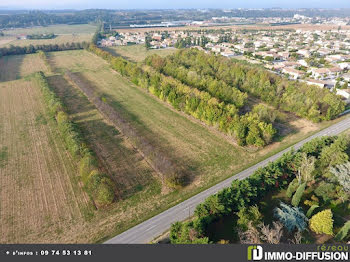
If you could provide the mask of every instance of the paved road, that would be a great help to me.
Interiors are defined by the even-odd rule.
[[[193,214],[195,207],[200,203],[204,201],[207,197],[216,193],[225,187],[229,187],[234,179],[243,179],[254,173],[258,168],[266,166],[268,163],[277,159],[292,148],[290,147],[268,158],[245,170],[232,177],[231,177],[200,193],[153,217],[105,242],[105,244],[109,244],[122,243],[126,244],[139,243],[147,243],[149,242],[169,229],[171,224],[175,222],[184,220]],[[336,135],[350,128],[350,116],[344,120],[333,125],[301,141],[293,146],[294,149],[298,149],[305,143],[316,137],[327,135]]]

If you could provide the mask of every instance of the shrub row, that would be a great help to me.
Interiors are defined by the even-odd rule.
[[[199,89],[208,92],[212,96],[222,101],[233,104],[238,108],[243,107],[246,103],[248,98],[247,94],[242,92],[234,87],[228,86],[226,82],[222,80],[216,79],[212,76],[199,73],[195,71],[191,68],[186,67],[172,58],[174,56],[170,56],[163,58],[156,54],[146,58],[145,63],[150,66],[154,68],[159,72],[173,77],[185,84]]]
[[[287,80],[264,69],[220,56],[212,54],[208,54],[193,48],[179,51],[165,59],[162,59],[159,63],[166,72],[174,74],[181,78],[189,77],[181,74],[180,66],[188,69],[203,77],[210,76],[210,78],[225,82],[227,86],[221,90],[220,95],[224,96],[230,94],[232,87],[251,94],[276,107],[296,114],[301,117],[304,117],[316,122],[320,121],[333,119],[344,111],[345,104],[340,97],[326,89],[319,88],[315,86],[311,86],[299,82]]]
[[[48,69],[49,71],[53,71],[48,59],[48,57],[46,53],[47,52],[45,52],[41,50],[40,50],[37,52],[40,58],[41,58]]]
[[[56,122],[59,130],[64,140],[65,146],[70,153],[79,163],[79,172],[84,185],[84,188],[95,203],[97,207],[102,207],[111,204],[114,200],[115,197],[114,192],[114,186],[112,180],[106,175],[100,172],[97,166],[97,162],[92,153],[83,141],[77,127],[69,119],[68,115],[63,110],[63,104],[53,91],[51,90],[43,72],[36,73],[35,77],[40,87],[46,104],[48,109],[48,113]]]
[[[133,83],[147,89],[153,94],[162,100],[167,102],[172,105],[175,109],[182,111],[204,122],[209,125],[217,128],[221,131],[235,138],[240,145],[246,145],[263,146],[270,143],[276,132],[272,125],[260,120],[258,113],[250,113],[240,116],[237,109],[234,105],[221,102],[207,92],[199,90],[185,85],[177,80],[154,71],[150,68],[144,70],[139,66],[120,57],[115,57],[109,53],[100,49],[96,45],[90,44],[88,50],[109,61],[113,69],[130,78]]]

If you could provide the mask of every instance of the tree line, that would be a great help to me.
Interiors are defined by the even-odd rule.
[[[256,171],[249,177],[243,180],[234,180],[230,186],[209,197],[196,207],[194,217],[191,221],[174,223],[171,227],[170,238],[172,244],[207,243],[211,242],[207,234],[209,225],[230,214],[235,214],[237,219],[233,228],[239,236],[241,243],[279,243],[284,227],[289,237],[294,237],[293,241],[300,243],[301,239],[301,232],[306,229],[308,223],[311,230],[318,234],[333,234],[333,223],[331,210],[326,208],[330,206],[338,211],[343,204],[346,208],[349,198],[348,189],[349,181],[338,179],[339,175],[332,175],[332,168],[345,163],[350,167],[348,152],[350,143],[349,137],[322,137],[314,139],[307,143],[296,152],[292,151],[286,153],[279,159]],[[257,205],[269,194],[278,192],[287,188],[287,198],[291,199],[291,206],[282,202],[274,209],[274,216],[278,222],[273,222],[271,227],[262,223],[262,216]],[[345,223],[334,238],[338,241],[345,239],[350,229],[349,223]],[[309,192],[302,207],[310,206],[306,216],[300,205],[306,187],[310,187]],[[317,207],[321,211],[313,215]],[[322,170],[321,174],[316,170]],[[350,173],[347,172],[347,179]],[[311,200],[307,199],[311,196]]]
[[[124,76],[129,77],[133,83],[144,88],[162,100],[168,102],[176,109],[192,116],[200,120],[209,125],[217,128],[221,131],[235,138],[240,145],[246,145],[263,146],[269,143],[272,139],[276,132],[272,125],[260,120],[258,113],[250,113],[240,116],[235,105],[223,102],[212,96],[208,92],[199,90],[197,88],[186,85],[175,79],[155,71],[149,67],[145,69],[120,57],[115,57],[109,53],[100,49],[95,45],[91,44],[87,49],[110,62],[113,69],[119,72]]]
[[[115,200],[115,190],[113,181],[105,174],[99,171],[97,160],[84,141],[82,137],[81,133],[75,124],[69,120],[69,116],[64,111],[64,106],[60,100],[51,89],[43,72],[35,73],[35,78],[39,85],[46,105],[48,110],[47,111],[49,115],[56,123],[64,141],[65,148],[69,151],[73,158],[79,161],[79,172],[84,185],[84,189],[88,194],[95,204],[97,208],[101,208],[110,204]]]
[[[60,51],[71,50],[77,50],[87,48],[88,44],[88,43],[84,41],[85,42],[76,42],[57,44],[32,45],[24,46],[17,46],[11,45],[7,47],[0,48],[0,57],[4,56],[13,55],[18,55],[35,53],[40,50],[46,52]]]
[[[151,66],[161,73],[166,75],[171,76],[179,80],[185,84],[207,92],[212,96],[217,98],[225,102],[235,105],[238,109],[244,106],[246,103],[248,96],[246,93],[242,92],[236,88],[228,86],[223,80],[218,80],[213,77],[212,76],[198,73],[190,68],[186,67],[174,60],[169,57],[163,58],[158,55],[154,54],[154,55],[147,57],[145,61],[146,64]]]
[[[48,33],[50,34],[35,34],[27,35],[27,39],[35,40],[36,39],[52,39],[56,37],[56,35],[52,33]]]
[[[192,84],[203,85],[199,79],[202,78],[210,80],[214,79],[226,83],[226,85],[220,84],[220,88],[217,95],[225,99],[230,99],[230,94],[233,94],[233,88],[237,89],[257,97],[269,104],[273,106],[311,120],[317,122],[324,120],[330,120],[336,118],[340,113],[344,111],[345,105],[341,98],[327,89],[322,89],[317,87],[294,81],[290,81],[261,68],[249,65],[217,55],[205,53],[196,49],[184,49],[166,58],[160,59],[158,67],[165,72],[178,78],[182,81],[190,81]]]

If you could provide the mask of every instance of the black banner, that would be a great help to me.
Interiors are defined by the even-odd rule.
[[[52,245],[0,245],[0,261],[85,261],[147,261],[158,262],[175,261],[179,262],[186,261],[208,261],[212,262],[227,261],[237,262],[242,261],[350,261],[350,245],[343,244],[331,245],[169,245],[165,244],[143,245],[57,245]]]

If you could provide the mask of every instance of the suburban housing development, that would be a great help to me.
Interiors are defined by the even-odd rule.
[[[102,47],[137,45],[147,44],[150,49],[161,49],[179,47],[188,47],[197,48],[206,52],[212,52],[230,58],[246,60],[252,63],[262,64],[265,68],[278,74],[282,74],[291,79],[302,81],[310,85],[337,90],[338,94],[346,99],[350,96],[348,92],[350,76],[347,72],[350,68],[350,31],[341,27],[349,23],[348,18],[340,19],[321,19],[315,28],[306,27],[299,29],[296,24],[293,29],[282,29],[271,27],[267,29],[236,29],[199,27],[187,29],[160,28],[158,32],[152,28],[140,31],[115,30],[115,34],[111,32],[108,37],[102,39],[97,43]],[[307,17],[297,15],[285,22],[310,21]],[[277,19],[265,19],[264,23],[272,23]],[[321,25],[335,25],[331,30]],[[189,26],[199,24],[195,22],[190,22]]]

